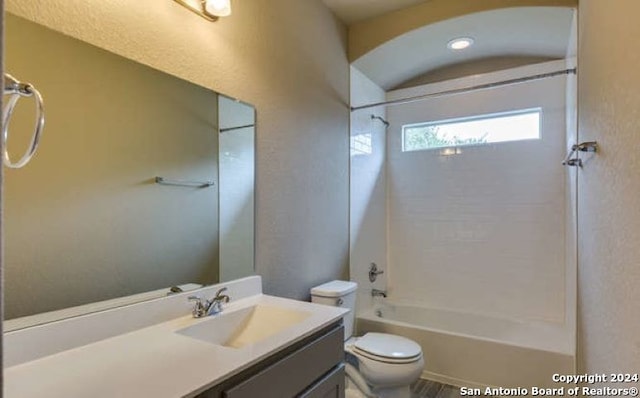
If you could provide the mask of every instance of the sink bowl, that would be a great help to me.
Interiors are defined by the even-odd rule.
[[[177,331],[176,333],[209,343],[234,348],[239,348],[259,342],[300,323],[312,315],[308,312],[263,304],[259,304],[231,312],[221,314],[197,324]]]

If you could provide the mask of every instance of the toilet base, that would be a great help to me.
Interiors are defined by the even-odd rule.
[[[398,387],[385,389],[375,389],[371,392],[378,398],[411,398],[411,391],[409,386]],[[345,390],[345,398],[367,398],[367,395],[363,393],[353,381],[348,377],[346,377]]]
[[[366,398],[366,396],[364,395],[358,390],[354,388],[347,388],[345,391],[345,398]]]

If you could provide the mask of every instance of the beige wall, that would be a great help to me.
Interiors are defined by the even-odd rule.
[[[612,372],[637,373],[640,368],[640,337],[638,320],[640,297],[640,207],[638,203],[640,196],[640,137],[638,125],[638,110],[640,106],[640,75],[637,70],[640,63],[640,44],[628,38],[640,37],[640,26],[637,22],[637,16],[640,12],[640,2],[633,0],[605,1],[581,0],[579,14],[579,84],[579,141],[598,140],[600,152],[594,156],[583,156],[585,164],[579,175],[579,264],[578,373]]]
[[[4,319],[4,307],[2,298],[4,294],[4,273],[2,257],[4,256],[4,247],[3,249],[4,234],[2,230],[3,204],[4,200],[3,195],[4,171],[4,167],[0,167],[0,319]],[[0,47],[0,65],[4,65],[4,17],[0,22]],[[3,355],[4,357],[2,339],[0,339],[0,368],[4,368]],[[0,372],[0,385],[3,385],[3,372]],[[0,9],[4,11],[4,1],[0,0]],[[3,334],[3,329],[2,322],[0,322],[0,334]],[[0,151],[4,150],[4,144],[0,141]],[[0,106],[4,105],[4,100],[0,97]],[[3,394],[0,390],[0,398]]]
[[[141,0],[135,1],[115,0],[111,1],[59,0],[44,2],[33,0],[11,0],[7,5],[8,10],[137,61],[254,104],[257,109],[257,272],[264,276],[265,292],[291,297],[308,298],[308,289],[316,283],[347,275],[348,243],[348,113],[349,70],[346,54],[346,30],[319,0],[235,0],[233,15],[214,23],[207,22],[171,1]]]
[[[20,78],[31,82],[44,94],[46,109],[46,130],[36,157],[22,170],[5,169],[5,257],[6,287],[4,299],[7,319],[139,293],[185,283],[215,283],[218,279],[218,181],[217,93],[144,66],[7,13],[6,18],[6,70]],[[10,126],[10,153],[17,158],[33,125],[33,111],[28,100],[21,100]],[[152,181],[156,175],[175,179],[216,181],[216,186],[203,189],[158,186]]]

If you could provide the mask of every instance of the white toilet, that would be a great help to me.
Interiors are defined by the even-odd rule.
[[[311,289],[312,302],[322,304],[347,308],[352,310],[344,316],[347,387],[347,398],[377,397],[382,398],[411,398],[410,385],[418,379],[423,372],[424,360],[420,346],[412,340],[396,335],[377,333],[367,333],[361,337],[352,337],[355,317],[355,305],[357,284],[353,282],[341,281],[332,281]]]

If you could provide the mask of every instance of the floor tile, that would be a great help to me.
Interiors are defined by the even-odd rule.
[[[447,385],[428,380],[420,379],[411,386],[412,398],[461,398],[459,387]]]
[[[458,387],[448,386],[444,386],[440,391],[436,397],[437,398],[460,398],[461,396]]]

